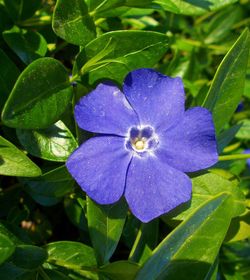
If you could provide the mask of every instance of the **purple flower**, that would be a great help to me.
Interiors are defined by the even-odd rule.
[[[75,118],[80,128],[99,134],[82,144],[69,158],[66,164],[69,171],[84,191],[95,201],[100,204],[111,204],[117,202],[123,194],[133,214],[143,222],[147,222],[171,210],[177,206],[189,200],[191,196],[191,179],[183,172],[191,172],[206,168],[216,163],[218,159],[214,127],[211,114],[208,110],[200,107],[195,107],[185,111],[184,107],[185,95],[181,78],[171,78],[163,75],[151,69],[139,69],[129,73],[125,79],[123,87],[124,95],[118,87],[110,83],[101,83],[88,95],[82,98],[75,107]]]

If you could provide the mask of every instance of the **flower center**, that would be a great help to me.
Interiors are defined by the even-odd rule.
[[[158,144],[158,138],[156,134],[154,132],[153,128],[149,126],[145,126],[143,127],[131,127],[128,133],[128,137],[126,138],[126,142],[125,144],[127,149],[131,150],[135,152],[140,155],[144,154],[146,152],[151,152],[155,149]]]

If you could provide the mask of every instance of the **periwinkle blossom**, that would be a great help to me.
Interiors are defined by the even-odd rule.
[[[214,126],[211,114],[206,108],[195,107],[185,111],[184,105],[185,101],[185,95],[182,80],[178,78],[170,78],[151,69],[139,69],[129,73],[124,80],[123,92],[115,85],[111,83],[100,83],[96,89],[81,99],[75,107],[75,118],[80,128],[99,134],[85,142],[70,156],[66,164],[69,171],[87,195],[99,204],[111,204],[116,202],[124,195],[132,213],[143,222],[147,222],[173,209],[191,198],[191,180],[184,172],[193,172],[209,167],[218,161]]]

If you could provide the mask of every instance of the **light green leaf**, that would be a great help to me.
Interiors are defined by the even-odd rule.
[[[112,31],[104,34],[89,43],[78,55],[74,69],[74,74],[81,72],[80,74],[88,73],[89,83],[92,84],[101,79],[111,79],[121,83],[128,72],[141,67],[153,67],[161,58],[167,49],[168,43],[168,39],[166,35],[161,33],[146,31]],[[100,58],[99,54],[105,50],[105,52]]]
[[[12,176],[33,177],[40,176],[41,172],[40,168],[31,161],[27,156],[11,143],[2,137],[0,135],[0,174],[3,175]]]
[[[241,139],[250,140],[250,120],[248,119],[244,120],[243,121],[238,123],[240,126],[240,128],[236,134],[236,138]]]
[[[110,205],[99,205],[94,202],[88,197],[87,204],[87,212],[89,232],[96,255],[99,264],[103,264],[107,263],[115,250],[121,236],[126,217],[127,211],[127,205],[124,200],[120,200],[118,203]]]
[[[222,130],[224,126],[230,119],[232,115],[235,111],[241,99],[241,97],[244,91],[244,85],[248,59],[250,44],[250,39],[248,30],[245,30],[224,58],[219,67],[215,75],[210,88],[204,101],[203,106],[210,110],[212,112],[216,130],[217,134]]]
[[[69,156],[78,146],[77,142],[72,134],[62,121],[59,121],[47,128],[42,130],[31,130],[17,129],[17,135],[20,142],[26,150],[32,155],[47,160],[62,162],[65,162]]]
[[[229,225],[232,216],[231,209],[231,203],[232,203],[230,194],[224,193],[210,200],[199,207],[196,212],[192,213],[185,222],[182,223],[163,240],[153,252],[152,255],[144,265],[137,275],[136,280],[152,279],[185,280],[187,279],[187,274],[189,279],[205,279],[210,270],[215,260]]]
[[[0,265],[6,261],[13,253],[15,250],[15,246],[13,242],[6,236],[1,233],[0,234]]]
[[[41,57],[45,56],[45,55],[47,51],[47,43],[43,36],[40,33],[23,29],[21,29],[16,26],[15,26],[11,29],[3,32],[3,37],[6,42],[9,46],[25,64],[29,64],[33,61]]]
[[[95,25],[93,20],[88,13],[88,8],[83,0],[58,0],[54,12],[52,26],[55,33],[60,37],[66,40],[67,42],[78,45],[85,45],[96,37]]]
[[[72,88],[69,81],[68,73],[64,66],[58,61],[52,58],[41,58],[30,64],[22,73],[19,77],[13,89],[9,98],[6,103],[2,113],[2,120],[5,125],[16,128],[31,129],[36,129],[45,128],[57,121],[68,106],[71,100],[72,94]]]
[[[233,197],[231,199],[232,203],[231,208],[233,217],[237,216],[241,214],[245,211],[246,205],[245,201],[245,197],[236,184],[226,179],[225,179],[218,175],[212,173],[208,173],[203,175],[196,177],[192,179],[192,198],[190,202],[182,208],[181,206],[175,213],[173,211],[174,219],[179,220],[185,220],[189,215],[193,213],[202,205],[212,200],[217,196],[223,194],[227,194]]]

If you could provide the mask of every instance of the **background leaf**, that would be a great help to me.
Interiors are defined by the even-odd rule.
[[[0,234],[0,264],[1,264],[12,255],[15,250],[15,247],[13,242],[6,236],[1,233]]]
[[[21,29],[16,26],[15,26],[11,29],[3,32],[3,37],[5,41],[9,46],[25,64],[29,64],[36,59],[45,56],[45,55],[47,51],[47,43],[43,36],[40,33],[32,31],[28,31],[24,29]]]

